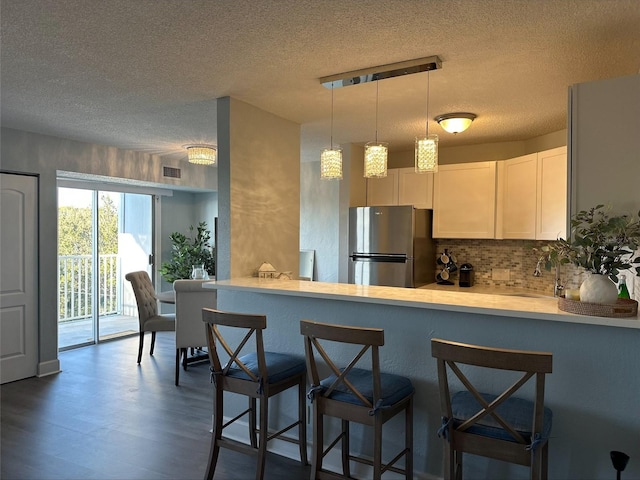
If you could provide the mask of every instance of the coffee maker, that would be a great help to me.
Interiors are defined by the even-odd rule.
[[[459,271],[459,287],[469,287],[473,286],[474,282],[474,270],[473,266],[469,263],[465,263],[460,266]]]

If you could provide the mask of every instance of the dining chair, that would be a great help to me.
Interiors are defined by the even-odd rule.
[[[302,320],[300,324],[300,331],[304,338],[308,375],[312,385],[308,395],[313,405],[313,437],[311,479],[352,479],[350,461],[373,466],[372,478],[376,480],[387,470],[403,474],[407,480],[413,479],[413,404],[414,388],[409,378],[380,371],[379,347],[384,345],[384,329],[343,326]],[[404,448],[391,460],[384,463],[382,457],[383,423],[404,411]],[[372,460],[361,454],[355,455],[350,450],[350,421],[372,427]],[[341,447],[342,475],[323,468],[323,459],[339,442]],[[324,442],[324,416],[341,419],[340,433],[331,442]],[[334,355],[329,355],[330,351],[342,352],[347,349],[345,343],[353,345],[355,356],[346,366],[340,366]],[[320,372],[322,368],[328,368],[330,375],[322,379]],[[404,468],[396,467],[396,463],[404,457]]]
[[[175,338],[176,348],[175,371],[175,385],[179,386],[180,364],[187,371],[188,364],[204,360],[208,361],[208,355],[201,350],[207,343],[206,329],[202,321],[202,308],[215,308],[217,303],[217,291],[203,288],[203,283],[210,280],[200,280],[184,279],[174,281],[173,287],[175,292],[175,327],[176,333]],[[192,354],[188,355],[190,350]]]
[[[463,453],[469,453],[530,467],[530,479],[547,479],[549,437],[552,424],[552,411],[544,405],[545,375],[552,373],[552,353],[520,350],[513,350],[466,344],[439,339],[431,339],[431,355],[437,359],[437,365],[442,423],[437,435],[443,438],[445,480],[462,479]],[[487,393],[473,383],[470,378],[472,372],[478,375],[487,373],[491,376],[491,385],[505,385],[499,391]],[[513,396],[526,384],[530,384],[532,399]],[[452,395],[453,379],[457,379],[455,386],[462,389]],[[516,372],[510,375],[504,371]]]
[[[268,441],[276,438],[298,444],[301,463],[307,466],[306,425],[305,410],[306,370],[304,357],[264,350],[263,332],[266,328],[266,315],[236,313],[204,308],[201,317],[206,324],[208,353],[211,365],[211,375],[214,385],[214,427],[205,479],[211,480],[214,475],[220,448],[228,448],[257,457],[256,480],[263,480]],[[293,387],[297,387],[298,403],[297,420],[274,433],[269,428],[269,398]],[[250,407],[223,424],[224,409],[223,404],[225,391],[248,396]],[[223,430],[244,416],[248,414],[249,434],[249,445],[223,436]],[[297,426],[298,438],[283,435]],[[245,346],[253,348],[249,353],[242,354]],[[259,400],[259,422],[257,418],[257,400]]]
[[[137,363],[140,364],[142,355],[144,340],[144,336],[146,332],[152,332],[152,337],[150,355],[153,355],[157,331],[175,331],[175,315],[171,314],[158,314],[157,300],[155,290],[147,271],[138,271],[128,273],[124,276],[131,284],[137,304],[139,324],[139,348],[138,352]]]

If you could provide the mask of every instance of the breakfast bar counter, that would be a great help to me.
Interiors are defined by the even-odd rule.
[[[204,286],[217,290],[217,305],[220,310],[265,314],[268,322],[264,335],[266,350],[305,355],[299,323],[302,319],[328,323],[385,329],[385,343],[380,352],[381,368],[385,371],[409,377],[416,388],[414,403],[414,455],[415,479],[442,479],[442,441],[436,434],[441,424],[436,363],[430,353],[430,338],[437,338],[493,347],[551,352],[553,356],[553,373],[547,377],[545,399],[554,414],[549,451],[549,479],[612,478],[615,474],[609,456],[611,450],[623,451],[632,458],[624,473],[630,478],[640,478],[640,374],[640,322],[639,318],[610,318],[583,316],[559,311],[557,299],[522,291],[487,293],[480,288],[465,289],[435,285],[414,289],[275,279],[237,278],[210,282]],[[528,478],[528,469],[469,455],[465,460],[465,478]],[[385,424],[383,451],[396,451],[403,436],[403,421],[394,419]],[[368,432],[353,427],[351,445],[366,455],[370,448]],[[295,411],[296,398],[282,399],[277,416],[284,424]],[[479,371],[474,377],[480,388],[492,390],[499,380]],[[296,450],[285,442],[271,447],[279,453],[296,458]],[[371,475],[353,468],[353,476],[365,478]],[[345,364],[354,356],[351,352],[343,352]],[[326,458],[329,464],[339,465],[340,459]],[[328,422],[327,430],[338,427]]]
[[[627,318],[598,317],[574,314],[558,310],[558,299],[523,290],[503,288],[473,287],[469,288],[432,284],[417,289],[377,286],[368,286],[338,283],[313,282],[296,280],[264,279],[252,277],[206,283],[204,287],[220,290],[229,290],[323,299],[327,299],[448,311],[535,319],[640,329],[640,320],[638,316]]]

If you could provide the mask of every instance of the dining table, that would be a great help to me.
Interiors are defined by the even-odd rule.
[[[169,290],[171,291],[166,291],[160,292],[156,294],[156,298],[159,302],[169,304],[175,304],[175,291],[173,290]]]

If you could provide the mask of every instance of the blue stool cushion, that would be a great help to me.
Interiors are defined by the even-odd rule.
[[[496,412],[510,425],[528,441],[531,441],[531,431],[533,420],[534,402],[516,397],[510,397],[496,408]],[[461,391],[453,395],[451,403],[455,426],[457,426],[477,413],[482,408],[473,395],[467,391]],[[491,415],[487,415],[478,422],[469,428],[466,432],[509,441],[516,441],[507,431],[505,431],[501,426]],[[544,407],[543,428],[541,434],[542,439],[549,438],[552,425],[552,412],[548,407]],[[498,397],[491,394],[481,393],[482,396],[489,404]]]
[[[393,405],[408,396],[414,392],[414,388],[411,382],[408,378],[393,374],[385,373],[380,373],[381,391],[381,404],[374,406],[377,408],[389,406]],[[369,402],[373,403],[373,381],[372,372],[368,370],[354,368],[347,374],[347,378],[354,386]],[[342,383],[335,388],[328,398],[347,403],[358,405],[363,405],[362,401],[349,390],[347,386]],[[330,387],[337,377],[334,374],[321,381],[321,389],[320,393]]]
[[[305,359],[294,355],[270,352],[265,352],[265,358],[269,382],[270,384],[277,383],[291,376],[306,371],[306,366]],[[256,351],[240,357],[240,361],[253,373],[258,377],[260,376],[257,355]],[[241,368],[230,368],[227,376],[248,380],[252,380]]]

